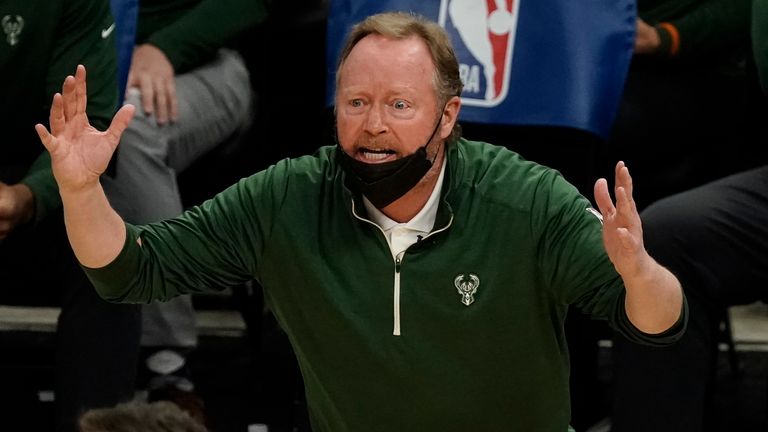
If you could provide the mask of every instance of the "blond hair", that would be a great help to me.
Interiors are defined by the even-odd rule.
[[[339,85],[341,69],[345,61],[356,44],[369,35],[374,34],[396,39],[405,39],[415,35],[423,40],[428,48],[435,68],[433,83],[438,99],[439,108],[443,107],[449,99],[455,96],[460,96],[463,86],[459,73],[459,64],[452,45],[446,32],[439,25],[420,16],[401,12],[388,12],[370,16],[353,27],[348,36],[340,55],[336,75],[336,89]],[[447,141],[451,142],[461,137],[461,128],[457,121]]]

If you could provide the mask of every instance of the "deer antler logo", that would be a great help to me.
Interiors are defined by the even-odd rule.
[[[468,274],[470,275],[462,274],[455,277],[454,284],[458,292],[461,296],[461,302],[466,306],[471,305],[475,300],[474,295],[475,295],[480,284],[480,280],[478,276],[472,273]]]
[[[6,15],[1,19],[2,28],[6,35],[6,39],[9,45],[14,46],[19,42],[19,36],[24,26],[24,21],[22,17],[18,15]]]

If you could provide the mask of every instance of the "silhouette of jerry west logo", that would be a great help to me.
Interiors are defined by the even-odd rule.
[[[519,0],[441,0],[439,22],[451,36],[460,64],[460,72],[464,88],[461,101],[468,106],[493,107],[503,102],[507,96],[512,65],[513,51],[518,19]]]

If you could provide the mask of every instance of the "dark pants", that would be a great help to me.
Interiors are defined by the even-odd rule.
[[[66,238],[62,214],[59,212],[51,215],[35,227],[23,227],[0,243],[0,303],[15,305],[58,305],[62,308],[57,327],[55,369],[56,429],[62,431],[74,431],[76,417],[86,408],[110,406],[133,396],[140,331],[140,317],[138,306],[110,304],[99,298],[77,263]]]
[[[716,370],[717,336],[719,321],[726,307],[766,299],[768,289],[768,167],[763,167],[744,172],[662,200],[650,206],[642,214],[646,247],[651,255],[679,278],[687,297],[690,313],[687,332],[679,343],[665,348],[654,348],[633,344],[617,336],[614,345],[614,375],[615,393],[612,432],[648,431],[659,432],[675,432],[702,431],[706,423],[707,407]]]

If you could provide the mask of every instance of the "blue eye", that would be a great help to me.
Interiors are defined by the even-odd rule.
[[[398,100],[393,103],[393,107],[398,110],[402,110],[407,108],[408,106],[406,102],[402,100]]]

